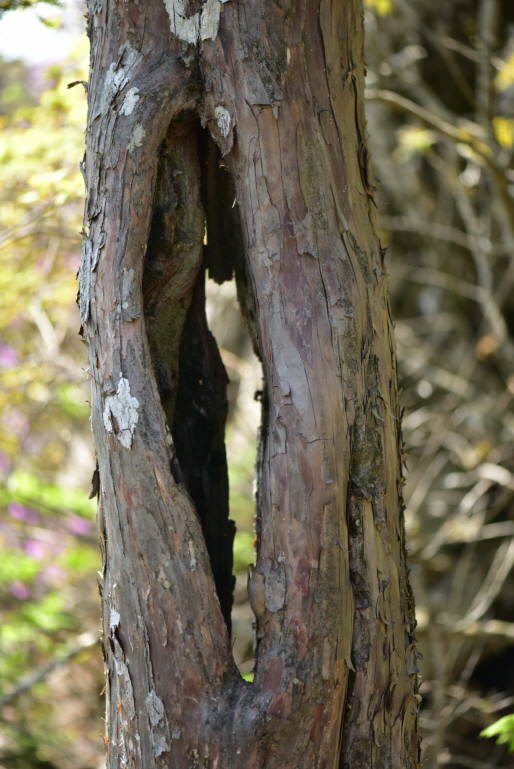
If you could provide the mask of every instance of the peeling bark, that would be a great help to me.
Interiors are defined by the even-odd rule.
[[[394,342],[381,254],[367,174],[363,106],[362,8],[359,0],[273,2],[150,0],[145,3],[89,0],[89,26],[92,50],[86,159],[88,196],[79,289],[83,333],[88,343],[93,386],[92,420],[100,475],[99,518],[103,555],[103,613],[108,692],[108,767],[166,767],[352,769],[419,766],[413,603],[407,577],[402,516],[401,441]],[[226,468],[223,441],[226,375],[205,319],[202,288],[206,268],[220,281],[235,271],[242,308],[263,363],[266,385],[259,469],[257,562],[250,583],[258,640],[255,680],[251,685],[240,678],[231,654],[229,635],[232,529],[228,518]],[[218,151],[231,172],[213,169]],[[202,246],[206,219],[209,244]],[[233,191],[237,206],[226,206]]]

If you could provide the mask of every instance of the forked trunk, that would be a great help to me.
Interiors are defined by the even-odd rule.
[[[375,228],[372,192],[368,178],[363,109],[362,7],[359,0],[221,1],[148,0],[144,3],[89,0],[92,51],[86,165],[89,194],[80,281],[80,306],[93,383],[92,417],[100,476],[99,517],[103,555],[103,618],[108,687],[108,767],[204,769],[410,768],[419,766],[413,606],[405,562],[402,511],[401,442],[393,336],[381,250]],[[203,286],[206,268],[220,282],[235,274],[242,310],[263,364],[266,386],[259,467],[257,562],[248,588],[256,617],[257,657],[254,683],[243,682],[235,666],[229,640],[233,526],[229,519],[224,433],[226,375],[205,318]]]

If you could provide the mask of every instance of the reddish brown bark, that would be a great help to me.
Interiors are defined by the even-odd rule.
[[[104,553],[104,631],[109,694],[108,767],[351,768],[418,767],[416,679],[413,608],[404,557],[397,380],[385,275],[367,175],[363,110],[362,8],[359,1],[208,2],[186,10],[181,0],[150,0],[146,4],[91,0],[89,25],[93,48],[86,164],[89,192],[80,286],[83,332],[88,342],[94,395],[92,417],[100,471],[99,517]],[[226,623],[230,608],[230,525],[227,518],[224,458],[217,418],[224,408],[223,372],[202,317],[202,247],[205,212],[209,229],[208,267],[227,277],[235,266],[242,306],[261,356],[266,380],[267,422],[260,451],[257,563],[249,586],[259,639],[254,684],[241,680],[232,658]],[[213,154],[199,124],[211,133],[233,175],[243,234],[226,199],[226,183],[204,165]],[[207,419],[197,418],[199,397]]]

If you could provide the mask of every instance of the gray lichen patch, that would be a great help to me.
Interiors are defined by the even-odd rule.
[[[193,45],[197,43],[199,36],[199,31],[200,15],[197,13],[190,17],[186,17],[186,5],[185,0],[165,0],[165,4],[170,20],[170,28],[172,33],[181,40]]]
[[[146,697],[146,703],[149,720],[152,726],[156,726],[162,722],[165,717],[165,711],[163,703],[156,693],[153,689]]]
[[[93,253],[91,267],[91,271],[95,270],[99,260],[101,251],[105,244],[107,239],[106,231],[101,231],[98,238],[98,241]]]
[[[170,733],[170,729],[163,702],[152,688],[146,698],[146,704],[148,717],[150,724],[152,736],[153,750],[153,756],[157,757],[163,753],[168,752],[171,748],[171,739],[180,737],[181,729],[175,721],[172,728],[173,736]]]
[[[221,0],[208,0],[204,4],[200,19],[200,38],[202,41],[215,38],[218,31],[220,19]]]
[[[221,3],[226,0],[207,0],[203,5],[202,11],[191,16],[187,16],[187,12],[185,0],[165,0],[165,4],[170,20],[170,28],[172,33],[177,37],[185,42],[193,45],[197,44],[200,40],[204,41],[210,39],[214,39],[217,35],[219,24]]]
[[[133,435],[139,418],[137,408],[140,406],[138,400],[130,395],[130,385],[127,379],[120,377],[116,393],[115,395],[111,395],[106,398],[103,414],[103,420],[106,431],[111,434],[115,433],[118,439],[123,446],[127,448],[131,448]]]
[[[273,613],[277,612],[285,605],[286,589],[286,583],[285,572],[283,564],[277,564],[273,563],[265,582],[265,605],[267,610]]]
[[[120,51],[118,63],[111,63],[107,71],[101,98],[100,107],[101,114],[106,115],[111,107],[115,97],[126,86],[142,59],[141,54],[134,49],[127,41]],[[119,67],[119,62],[124,65]]]
[[[227,109],[221,106],[217,106],[215,109],[215,117],[217,125],[223,138],[227,138],[229,135],[231,127],[231,118],[230,114]]]
[[[131,321],[140,316],[141,312],[139,301],[138,302],[139,296],[135,286],[134,277],[135,274],[133,269],[129,269],[123,268],[122,272],[121,303],[122,313],[125,320]]]
[[[127,93],[123,102],[120,112],[121,115],[129,116],[132,112],[136,104],[139,99],[139,89],[135,88],[131,88]]]
[[[141,147],[143,143],[143,140],[146,134],[146,132],[142,125],[138,123],[135,124],[131,137],[128,143],[127,148],[129,152],[133,152],[137,148]]]
[[[101,99],[101,113],[106,115],[116,94],[121,90],[128,81],[126,74],[124,69],[116,70],[116,65],[111,63],[107,72]]]
[[[82,251],[81,262],[79,272],[79,297],[80,313],[82,324],[85,325],[89,317],[90,297],[90,285],[91,277],[92,257],[93,251],[91,242],[88,238],[84,238],[82,245]]]
[[[188,543],[189,559],[190,565],[190,569],[193,573],[196,569],[198,564],[196,555],[196,551],[192,540],[189,540]]]
[[[112,633],[118,626],[120,621],[120,616],[119,612],[112,608],[111,607],[110,614],[109,627]]]
[[[133,689],[128,667],[128,660],[124,660],[124,655],[120,645],[117,639],[113,637],[114,653],[114,659],[117,676],[118,699],[121,704],[123,712],[129,720],[133,720],[135,716],[135,706]]]

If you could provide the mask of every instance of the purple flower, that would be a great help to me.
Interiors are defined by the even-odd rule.
[[[70,515],[67,520],[67,525],[69,529],[73,534],[80,535],[89,535],[92,531],[92,524],[85,518],[74,515]]]
[[[29,596],[29,591],[27,587],[23,582],[19,581],[15,581],[10,584],[9,588],[11,593],[19,600],[26,600]]]
[[[37,560],[43,560],[47,554],[48,548],[46,543],[40,541],[35,539],[27,539],[25,543],[25,551],[28,556]]]
[[[0,368],[6,369],[15,367],[19,361],[18,356],[16,352],[13,348],[6,344],[0,343]]]
[[[11,502],[8,506],[9,515],[17,520],[25,521],[26,517],[26,508],[18,502]]]
[[[13,518],[33,525],[38,523],[39,519],[37,511],[30,507],[26,507],[17,502],[11,502],[8,506],[9,515]]]
[[[50,564],[46,566],[39,572],[38,579],[48,585],[58,585],[63,583],[67,574],[66,570],[55,564]]]

